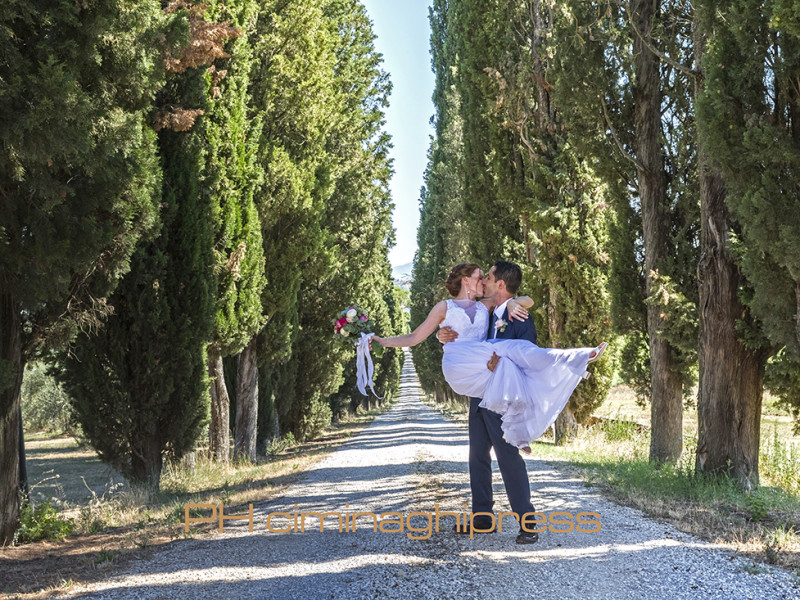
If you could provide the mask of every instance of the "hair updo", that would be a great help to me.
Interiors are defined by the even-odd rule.
[[[453,267],[447,278],[445,286],[449,293],[454,297],[460,293],[462,285],[462,277],[471,277],[475,270],[480,268],[479,265],[472,263],[459,263]]]

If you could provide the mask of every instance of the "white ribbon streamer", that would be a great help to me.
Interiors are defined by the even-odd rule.
[[[366,390],[368,385],[376,399],[383,399],[376,394],[373,384],[374,367],[370,352],[369,344],[371,339],[375,333],[361,333],[361,337],[357,344],[357,386],[362,395],[367,396],[368,394]]]

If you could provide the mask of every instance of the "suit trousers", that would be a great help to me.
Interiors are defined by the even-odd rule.
[[[468,420],[469,434],[469,467],[472,498],[472,512],[493,512],[492,469],[490,450],[494,448],[495,454],[512,510],[521,518],[523,514],[535,511],[531,502],[530,487],[526,465],[518,449],[504,440],[501,425],[501,415],[478,406],[482,399],[473,397],[471,401]]]

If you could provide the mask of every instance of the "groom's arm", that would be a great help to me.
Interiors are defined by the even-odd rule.
[[[455,341],[458,337],[458,333],[448,326],[444,326],[439,329],[436,335],[437,339],[443,344]]]

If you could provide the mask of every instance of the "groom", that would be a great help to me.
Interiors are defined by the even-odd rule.
[[[472,497],[472,513],[493,513],[492,471],[490,451],[493,447],[512,510],[521,518],[524,514],[535,512],[531,500],[527,469],[518,449],[504,440],[501,428],[501,415],[480,407],[481,398],[472,397],[469,412],[469,466]],[[483,281],[485,297],[494,298],[496,307],[491,315],[487,340],[498,339],[527,339],[535,344],[537,336],[532,319],[510,321],[506,309],[508,301],[515,295],[521,283],[522,276],[520,266],[502,259],[493,265]],[[478,516],[473,520],[475,533],[492,531],[492,519],[487,516]],[[521,528],[516,540],[517,544],[532,544],[538,542],[538,533],[526,531]],[[449,343],[459,336],[447,326],[437,332],[437,338],[443,343]],[[493,371],[497,360],[495,356],[486,367]],[[468,526],[458,532],[470,533]]]

